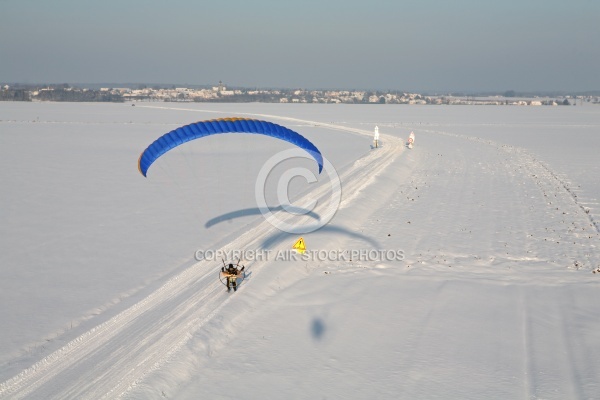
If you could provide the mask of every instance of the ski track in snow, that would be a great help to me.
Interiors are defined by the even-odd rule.
[[[158,368],[164,360],[186,343],[194,332],[217,314],[220,308],[226,305],[229,299],[224,301],[217,294],[223,291],[222,284],[214,279],[214,262],[201,261],[167,281],[164,285],[144,299],[116,316],[92,329],[0,385],[0,398],[18,399],[23,398],[57,399],[72,398],[83,399],[104,398],[108,399],[121,397],[149,372]],[[395,137],[382,135],[387,144],[378,151],[369,153],[358,161],[341,176],[345,192],[358,193],[372,181],[368,178],[376,175],[387,167],[403,150],[403,142]],[[262,221],[259,225],[224,247],[223,250],[255,248],[265,236],[277,231],[268,221]],[[371,136],[371,132],[342,126],[273,115],[252,114],[258,116],[314,125]],[[322,185],[309,194],[311,199],[327,200],[329,185]],[[260,273],[262,263],[256,262],[249,266],[254,274]],[[281,216],[279,211],[278,216],[285,221],[298,217],[294,215]],[[286,244],[279,249],[288,249]],[[152,108],[175,109],[165,107]]]

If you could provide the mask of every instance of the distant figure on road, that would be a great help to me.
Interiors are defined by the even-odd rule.
[[[407,141],[407,147],[412,150],[415,139],[415,137],[414,132],[411,132]]]

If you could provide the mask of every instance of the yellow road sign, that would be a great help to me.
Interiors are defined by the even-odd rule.
[[[306,251],[306,246],[303,238],[301,237],[300,237],[293,246],[292,248],[296,250],[298,252],[302,254],[303,253]]]

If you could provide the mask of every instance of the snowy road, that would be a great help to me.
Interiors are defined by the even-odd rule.
[[[467,135],[450,124],[424,127],[396,125],[397,115],[378,115],[380,108],[371,108],[373,121],[384,117],[393,122],[379,124],[384,145],[340,169],[343,195],[339,210],[327,227],[304,235],[309,250],[402,250],[403,260],[373,259],[264,260],[247,262],[248,279],[235,294],[228,294],[216,278],[215,262],[200,261],[170,276],[151,293],[0,385],[0,398],[20,399],[281,398],[283,394],[298,398],[515,398],[532,399],[595,398],[600,391],[596,378],[600,373],[599,322],[595,308],[600,301],[599,275],[591,272],[600,266],[600,239],[598,228],[597,198],[584,195],[563,175],[526,149]],[[259,218],[242,234],[222,247],[224,251],[265,248],[273,252],[289,250],[298,235],[285,234]],[[313,118],[253,110],[251,105],[249,115],[372,137],[372,122],[364,130],[361,119],[340,108],[343,122],[320,122]],[[328,185],[319,185],[308,198],[318,200],[317,215],[330,195]],[[406,151],[402,138],[413,128],[417,135],[415,149]],[[149,106],[148,110],[198,112],[198,108]],[[296,223],[304,220],[295,215],[280,215],[284,220]],[[231,386],[230,375],[236,376],[236,384]]]

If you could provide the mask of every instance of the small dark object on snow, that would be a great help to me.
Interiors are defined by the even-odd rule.
[[[226,281],[226,285],[229,293],[232,287],[237,292],[237,279],[239,275],[246,268],[243,266],[239,269],[231,263],[227,267],[223,266],[220,271],[225,275]]]

